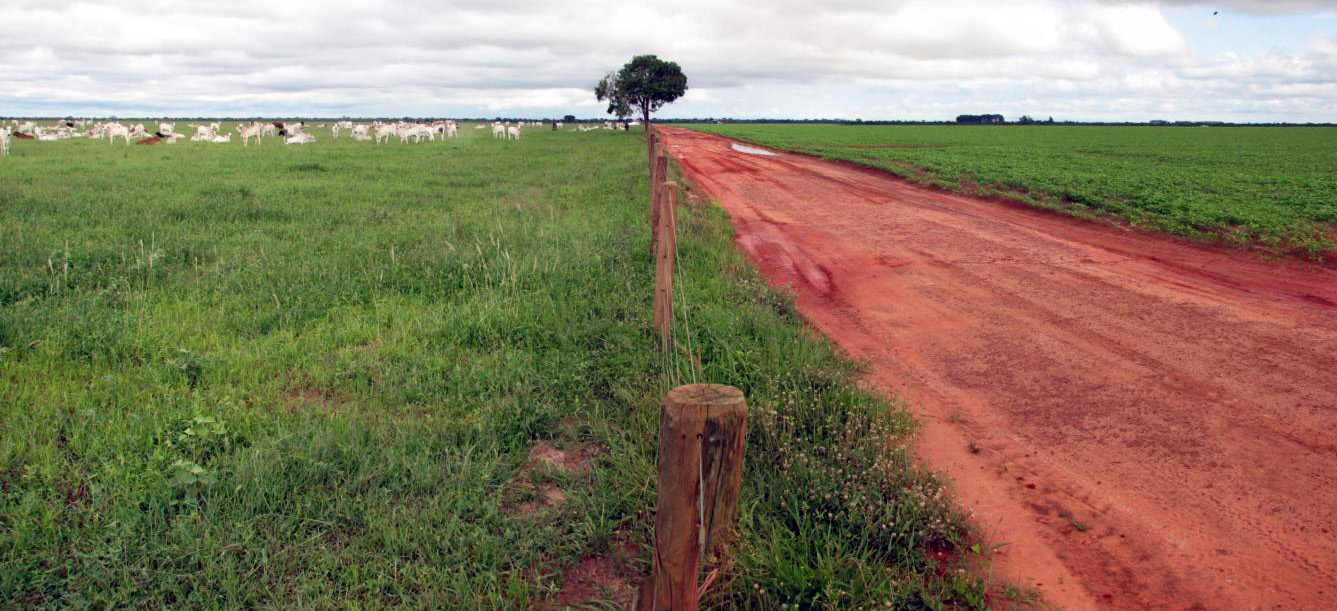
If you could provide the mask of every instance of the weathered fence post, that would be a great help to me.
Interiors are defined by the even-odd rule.
[[[655,258],[655,290],[653,298],[653,325],[659,333],[661,341],[660,351],[664,354],[669,354],[672,349],[673,293],[673,278],[676,255],[676,202],[677,184],[672,182],[663,183],[658,201],[658,222],[654,232],[657,236]]]
[[[653,155],[650,175],[651,185],[651,204],[649,214],[652,232],[650,253],[652,257],[656,255],[656,249],[659,237],[658,228],[662,214],[662,200],[665,194],[663,186],[667,173],[667,157],[662,150],[656,150]]]
[[[653,163],[656,149],[657,132],[653,129],[648,131],[646,138],[647,142],[648,158],[653,167]]]
[[[746,433],[746,404],[742,392],[728,385],[692,384],[672,389],[661,406],[657,499],[652,576],[642,585],[636,611],[696,611],[699,607],[698,574],[703,554],[716,545],[733,527],[736,520]]]

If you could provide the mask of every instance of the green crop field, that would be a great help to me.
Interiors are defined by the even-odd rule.
[[[1087,217],[1114,217],[1135,225],[1197,239],[1263,247],[1269,251],[1322,259],[1337,255],[1337,129],[1294,127],[1234,127],[934,126],[776,125],[732,124],[694,127],[768,146],[881,168],[910,179],[943,188],[987,196],[1002,196]]]
[[[653,353],[644,145],[639,133],[531,131],[519,143],[498,141],[466,125],[457,141],[380,145],[327,138],[306,146],[181,143],[148,147],[92,141],[15,141],[12,156],[0,159],[0,609],[558,609],[581,585],[596,598],[583,608],[607,608],[626,593],[618,580],[588,583],[591,562],[629,584],[648,572],[659,399],[672,385],[695,378],[740,387],[752,407],[738,543],[706,596],[709,606],[740,609],[829,608],[981,609],[1000,597],[1025,600],[1018,589],[983,578],[980,540],[906,450],[914,427],[903,408],[858,388],[858,368],[803,328],[788,296],[769,289],[732,248],[728,220],[713,207],[682,208],[679,354],[663,359]],[[528,461],[537,445],[589,460],[589,468],[559,469]]]

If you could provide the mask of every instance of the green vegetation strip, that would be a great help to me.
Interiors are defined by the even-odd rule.
[[[1086,217],[1117,217],[1129,223],[1196,239],[1262,247],[1270,251],[1321,259],[1337,257],[1337,132],[1330,128],[1284,127],[1230,127],[964,126],[899,126],[730,124],[693,127],[774,147],[883,169],[909,179],[942,188],[985,196],[1001,196]]]
[[[989,584],[960,568],[976,556],[965,520],[944,502],[941,483],[917,467],[905,448],[913,426],[905,410],[856,387],[856,368],[803,328],[789,298],[769,289],[731,247],[729,222],[717,209],[698,206],[682,216],[682,292],[699,366],[682,354],[664,361],[653,354],[644,146],[638,134],[529,132],[519,144],[493,140],[466,126],[461,140],[415,145],[324,141],[303,147],[194,144],[125,147],[98,142],[18,143],[0,178],[0,607],[33,609],[214,609],[395,608],[528,609],[555,605],[589,558],[605,558],[626,579],[648,573],[658,403],[670,386],[696,368],[704,379],[742,388],[752,408],[739,543],[706,597],[710,606],[740,608],[983,608]],[[590,469],[572,471],[527,466],[537,442],[592,458]]]

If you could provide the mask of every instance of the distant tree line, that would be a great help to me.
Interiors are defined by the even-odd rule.
[[[963,114],[956,117],[956,123],[961,124],[1002,124],[1006,122],[1002,114],[989,114],[977,115]]]

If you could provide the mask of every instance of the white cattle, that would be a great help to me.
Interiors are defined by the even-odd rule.
[[[10,131],[6,128],[0,128],[0,157],[9,156],[10,140]]]
[[[514,140],[518,141],[520,139],[521,131],[521,127],[517,125],[515,126],[511,126],[506,128],[506,140]]]
[[[507,134],[506,133],[506,126],[499,122],[494,122],[492,125],[492,134],[494,138],[505,138]]]
[[[128,128],[118,123],[113,123],[104,126],[104,132],[108,139],[109,143],[118,137],[124,138],[127,145],[130,145],[131,134]]]
[[[457,137],[458,133],[458,128],[457,124],[453,121],[448,121],[446,124],[446,136],[449,138],[453,138]]]
[[[435,140],[435,131],[430,127],[423,125],[402,125],[397,127],[396,132],[401,142],[421,142],[426,139]]]
[[[392,124],[382,124],[375,127],[375,137],[377,145],[382,144],[382,140],[388,141],[388,138],[392,135],[397,135],[398,131],[397,127]]]
[[[174,132],[175,128],[175,123],[164,123],[159,123],[158,129],[158,133],[163,135],[164,137],[168,136]]]
[[[345,121],[337,121],[332,123],[331,126],[332,136],[336,139],[342,130],[351,130],[354,124],[350,121],[343,120]]]
[[[251,138],[255,139],[258,147],[261,141],[261,134],[264,126],[257,124],[244,125],[239,124],[235,127],[243,139],[243,146],[247,146]]]
[[[228,134],[214,136],[211,140],[211,142],[216,143],[227,143],[231,141],[232,133],[226,133]]]
[[[297,145],[315,142],[316,140],[314,136],[304,133],[299,133],[294,135],[290,136],[285,139],[285,145]]]
[[[368,126],[359,124],[350,128],[350,134],[353,140],[358,141],[366,141],[370,139],[368,132]]]

